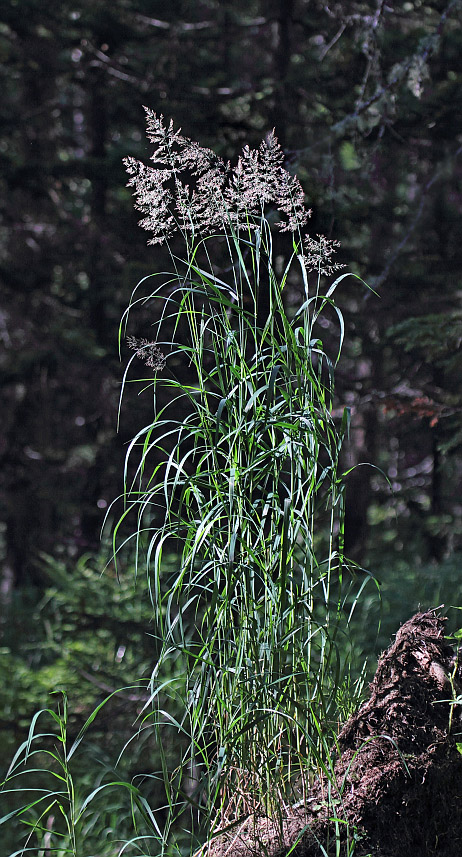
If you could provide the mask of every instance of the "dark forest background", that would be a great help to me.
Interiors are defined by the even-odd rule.
[[[364,629],[374,625],[381,608],[385,638],[370,637],[370,653],[419,606],[462,605],[462,389],[462,5],[460,0],[342,2],[315,0],[110,0],[0,0],[0,183],[0,600],[0,725],[5,736],[5,759],[22,733],[31,711],[53,687],[65,683],[84,709],[102,693],[150,669],[149,605],[132,590],[130,562],[117,585],[111,565],[101,578],[111,547],[99,538],[105,514],[121,491],[125,447],[135,431],[150,420],[150,397],[127,396],[117,434],[117,410],[126,349],[118,361],[118,322],[138,281],[164,265],[162,253],[146,245],[147,234],[139,228],[121,158],[148,158],[143,105],[165,115],[188,136],[232,159],[247,142],[254,148],[273,126],[314,210],[309,230],[341,241],[338,259],[367,281],[378,294],[347,284],[338,298],[346,317],[346,350],[337,372],[337,405],[352,407],[352,437],[345,454],[345,468],[368,461],[385,472],[361,465],[348,476],[346,552],[378,576],[383,590],[382,609],[372,592],[362,607]],[[129,333],[149,337],[150,319],[141,313]]]

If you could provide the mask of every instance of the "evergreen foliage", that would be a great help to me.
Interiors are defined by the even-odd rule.
[[[102,510],[116,492],[124,446],[138,423],[126,411],[119,443],[111,416],[116,405],[118,369],[112,333],[134,282],[152,271],[151,255],[133,218],[129,193],[123,189],[122,156],[142,158],[141,103],[158,112],[168,112],[187,135],[212,146],[225,161],[247,141],[252,148],[274,126],[315,208],[311,231],[340,239],[344,255],[381,295],[380,306],[347,290],[344,311],[351,335],[337,379],[338,396],[353,409],[351,462],[378,459],[385,470],[398,459],[395,493],[403,498],[400,514],[422,538],[414,545],[396,534],[397,555],[437,560],[460,546],[444,526],[437,541],[427,526],[428,516],[448,515],[456,532],[460,529],[457,413],[460,408],[454,374],[436,373],[430,351],[407,351],[392,332],[402,321],[457,313],[460,261],[460,1],[409,2],[403,10],[357,0],[347,7],[300,0],[172,4],[159,16],[120,0],[109,4],[4,2],[0,38],[3,59],[1,251],[2,299],[2,458],[0,493],[7,586],[42,582],[37,551],[72,556],[97,547]],[[368,507],[395,503],[364,467],[350,483],[357,511],[346,524],[346,542],[355,557],[366,564],[370,547],[380,541],[384,528],[370,528]],[[410,470],[417,468],[422,483],[417,508],[407,500]],[[411,407],[414,397],[427,397],[441,415],[437,422]],[[447,347],[457,366],[458,339],[451,337]],[[405,413],[390,407],[392,399],[409,406]],[[442,341],[435,322],[433,342]]]

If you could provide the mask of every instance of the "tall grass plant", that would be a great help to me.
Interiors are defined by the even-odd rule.
[[[169,242],[179,230],[185,254],[172,254],[172,270],[143,281],[135,291],[121,325],[121,344],[134,308],[156,307],[150,338],[128,338],[133,360],[140,357],[155,375],[142,383],[153,395],[153,421],[141,429],[128,448],[123,514],[115,530],[115,545],[127,519],[137,517],[133,537],[146,567],[161,654],[151,678],[152,718],[163,727],[170,718],[168,696],[181,697],[183,717],[171,727],[188,735],[188,748],[175,769],[163,768],[171,821],[188,807],[194,818],[207,821],[209,834],[252,810],[277,815],[282,805],[304,795],[312,776],[328,769],[330,738],[342,713],[342,689],[348,681],[349,622],[369,576],[346,562],[343,549],[344,515],[344,478],[340,466],[340,451],[349,429],[349,412],[334,410],[334,370],[341,353],[345,323],[334,296],[346,273],[339,274],[330,285],[323,285],[341,266],[334,262],[335,242],[301,235],[309,216],[299,182],[282,167],[282,153],[273,134],[255,151],[245,149],[234,170],[148,111],[148,133],[155,146],[155,169],[128,159],[127,169],[153,243]],[[288,260],[275,257],[273,236],[276,230],[288,233]],[[176,573],[163,574],[163,554],[173,548],[180,550]],[[180,668],[170,686],[161,681],[165,663],[173,659]],[[294,280],[302,283],[302,299],[294,309],[286,294]],[[277,208],[284,219],[275,224],[270,208]],[[330,354],[323,340],[333,341],[336,326],[335,348]]]
[[[124,550],[135,548],[137,576],[145,572],[152,606],[153,651],[158,656],[140,704],[134,733],[121,750],[120,760],[148,733],[156,736],[158,768],[127,780],[106,769],[96,784],[77,782],[75,760],[97,715],[113,695],[99,703],[75,737],[69,734],[67,699],[35,715],[27,739],[16,752],[3,786],[9,796],[21,796],[21,806],[0,818],[4,825],[14,817],[24,820],[28,833],[17,854],[81,854],[96,846],[95,856],[185,854],[250,814],[267,815],[281,824],[287,807],[305,799],[313,777],[323,777],[338,832],[336,850],[342,837],[341,794],[334,794],[333,760],[338,722],[346,718],[361,693],[361,678],[355,682],[349,671],[350,622],[370,575],[344,558],[344,481],[339,454],[349,431],[350,413],[334,406],[334,376],[344,340],[344,320],[336,299],[337,289],[347,275],[334,260],[336,242],[303,234],[310,215],[299,181],[284,168],[282,152],[273,133],[255,150],[245,148],[234,169],[148,110],[148,136],[154,144],[153,167],[127,158],[130,181],[153,244],[166,244],[170,250],[171,270],[145,278],[135,290],[121,324],[119,342],[133,350],[124,375],[122,393],[134,382],[152,396],[153,416],[128,445],[121,513],[114,530],[114,557],[117,564]],[[118,793],[121,807],[129,804],[122,830],[104,821]],[[131,333],[135,311],[151,324],[150,336]],[[143,379],[132,377],[137,360],[144,362]],[[36,727],[45,717],[52,727],[41,733]],[[153,784],[163,799],[149,802]],[[287,257],[283,259],[280,240],[286,238]]]

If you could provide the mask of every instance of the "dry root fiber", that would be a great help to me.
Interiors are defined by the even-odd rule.
[[[462,694],[462,667],[454,650],[444,637],[445,620],[434,611],[416,614],[400,628],[392,645],[380,658],[375,676],[370,686],[371,696],[346,723],[339,736],[340,754],[335,766],[336,802],[327,808],[325,783],[316,782],[303,808],[295,806],[277,821],[255,816],[250,817],[226,833],[217,836],[203,851],[204,857],[311,857],[339,854],[360,857],[462,857],[462,705],[449,702]],[[342,822],[336,826],[342,832],[340,848],[335,843],[335,813]]]

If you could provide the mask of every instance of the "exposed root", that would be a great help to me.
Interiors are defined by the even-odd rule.
[[[371,694],[344,726],[338,738],[340,753],[335,765],[335,781],[330,791],[334,801],[329,806],[323,782],[316,781],[304,805],[284,809],[276,820],[252,815],[231,830],[220,834],[202,850],[203,857],[315,857],[336,854],[336,838],[341,840],[340,855],[384,857],[460,857],[462,851],[462,705],[450,703],[462,694],[462,667],[455,652],[444,637],[445,619],[433,611],[417,614],[401,627],[394,642],[379,660],[375,676],[370,686]]]

